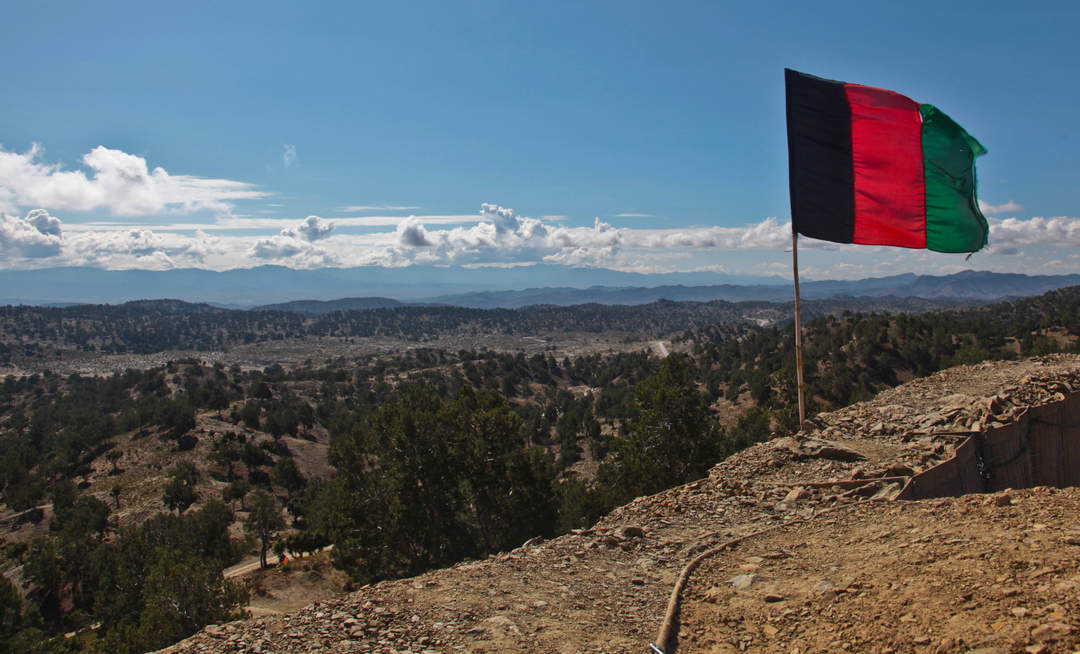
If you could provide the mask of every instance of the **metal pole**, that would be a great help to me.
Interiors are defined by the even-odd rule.
[[[804,429],[806,420],[805,411],[802,340],[801,319],[801,305],[799,285],[797,249],[798,234],[793,231],[792,238],[792,246],[795,300],[795,332],[796,366],[800,429]]]

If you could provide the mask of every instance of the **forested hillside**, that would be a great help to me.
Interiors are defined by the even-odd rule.
[[[0,388],[0,477],[10,534],[4,538],[3,570],[15,583],[0,580],[0,647],[18,651],[136,651],[163,645],[236,612],[246,589],[220,578],[220,571],[245,553],[311,549],[332,542],[334,562],[359,583],[410,574],[519,545],[523,540],[589,524],[618,503],[702,476],[713,463],[757,440],[795,429],[793,340],[790,328],[708,322],[706,305],[664,303],[642,307],[595,307],[564,316],[592,329],[691,327],[677,339],[684,352],[661,359],[646,351],[572,357],[487,351],[416,349],[398,354],[254,371],[185,359],[160,368],[100,378],[48,374],[6,378]],[[1017,302],[923,314],[851,313],[819,317],[806,323],[806,378],[814,411],[839,407],[906,380],[955,364],[1075,349],[1080,330],[1080,287]],[[413,308],[372,310],[365,317],[334,313],[308,322],[300,316],[200,309],[177,303],[153,308],[175,324],[176,339],[213,331],[191,325],[218,324],[223,333],[252,328],[337,330],[399,328],[433,315],[452,324],[503,329],[522,312],[409,313]],[[53,339],[68,338],[69,320],[82,321],[114,339],[170,322],[149,318],[144,306],[5,313],[5,326],[35,315],[42,321],[11,333],[29,343],[35,330],[54,330]],[[537,325],[559,325],[555,308],[525,313]],[[144,463],[151,451],[167,453],[153,468]],[[321,452],[323,467],[313,467],[309,453]]]
[[[790,320],[792,305],[763,302],[677,302],[661,301],[639,306],[579,305],[566,307],[537,305],[518,309],[474,309],[444,306],[407,306],[337,311],[311,315],[289,311],[252,311],[230,310],[172,300],[153,300],[114,305],[82,305],[59,308],[24,306],[0,306],[0,364],[60,357],[65,351],[144,354],[172,350],[211,351],[246,344],[321,338],[353,338],[386,337],[424,343],[445,335],[474,337],[493,334],[520,335],[622,332],[649,339],[688,329],[722,323],[730,330],[737,326]],[[878,310],[921,312],[955,306],[959,300],[929,300],[917,298],[839,298],[805,303],[806,316],[872,307]]]

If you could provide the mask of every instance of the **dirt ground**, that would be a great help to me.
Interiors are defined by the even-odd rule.
[[[316,601],[330,599],[344,594],[343,589],[348,580],[345,574],[332,567],[329,552],[321,552],[292,561],[285,567],[277,566],[245,575],[251,591],[251,599],[246,609],[254,616],[280,614],[300,609]]]
[[[1080,489],[1043,489],[898,504],[868,503],[843,508],[804,523],[781,527],[709,557],[691,577],[683,598],[678,651],[689,653],[850,651],[855,652],[1069,652],[1080,646],[1080,525],[1074,520],[1080,509]]]

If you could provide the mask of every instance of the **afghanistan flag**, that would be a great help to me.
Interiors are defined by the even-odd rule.
[[[974,159],[987,151],[958,124],[931,104],[919,104],[900,94],[883,89],[823,79],[785,69],[790,189],[793,230],[806,236],[835,242],[908,247],[946,252],[974,252],[987,245],[988,225],[977,204]]]

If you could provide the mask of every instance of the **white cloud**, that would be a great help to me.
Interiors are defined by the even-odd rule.
[[[281,229],[281,235],[306,240],[312,242],[329,237],[333,231],[335,226],[334,223],[324,220],[317,216],[312,215],[307,217],[299,226]]]
[[[1080,248],[1080,219],[1060,216],[1051,218],[1037,217],[1025,220],[1013,218],[988,220],[990,226],[989,243],[992,252],[1001,253],[1025,246],[1045,246],[1061,248]]]
[[[295,146],[291,144],[284,144],[282,147],[282,162],[285,167],[290,167],[297,159],[297,151]]]
[[[47,211],[42,209],[34,209],[28,213],[25,220],[41,233],[60,237],[62,233],[61,221],[59,219],[49,215]]]
[[[62,232],[60,221],[43,210],[33,210],[24,218],[0,213],[0,258],[43,258],[56,256],[61,252]]]
[[[1016,213],[1024,209],[1021,205],[1011,200],[999,205],[991,205],[980,200],[979,207],[983,214],[989,216],[1010,213]]]
[[[476,267],[519,266],[547,262],[576,266],[595,266],[646,273],[713,269],[762,275],[790,268],[790,224],[772,217],[738,227],[701,226],[664,229],[636,229],[617,226],[596,218],[590,226],[574,226],[519,215],[509,208],[486,203],[478,213],[466,216],[355,217],[360,222],[378,217],[375,230],[343,232],[340,227],[351,220],[310,216],[302,220],[224,216],[211,223],[132,224],[119,220],[90,223],[64,222],[41,208],[16,216],[0,215],[0,259],[6,267],[91,266],[110,268],[151,268],[192,267],[224,269],[271,263],[293,267],[452,265]],[[990,218],[992,247],[965,262],[964,256],[873,246],[853,246],[800,238],[801,261],[807,278],[848,278],[904,272],[941,273],[975,266],[1020,272],[1080,270],[1080,219],[1056,217],[1021,220]]]
[[[547,262],[576,267],[600,267],[613,265],[617,258],[619,253],[617,248],[613,246],[607,247],[584,247],[563,249],[543,257],[543,261]]]
[[[319,267],[337,265],[338,259],[322,248],[316,247],[311,243],[330,237],[335,224],[313,215],[308,217],[297,226],[283,228],[277,235],[259,239],[248,250],[247,255],[260,259],[282,260],[301,268]]]
[[[742,249],[782,249],[790,245],[791,233],[790,223],[781,223],[773,216],[756,223],[740,227],[706,227],[646,230],[621,230],[625,237],[625,246],[630,247],[640,247],[650,249],[687,248],[694,249],[702,248],[731,250]],[[816,243],[810,242],[811,247],[817,247]]]
[[[294,237],[277,235],[257,240],[251,249],[252,256],[265,259],[289,258],[308,251],[310,247],[308,243]]]
[[[222,247],[204,233],[198,232],[193,236],[174,234],[161,234],[148,230],[127,230],[110,232],[87,232],[74,235],[65,239],[65,257],[70,265],[97,265],[105,267],[141,267],[144,262],[155,262],[155,269],[161,269],[168,260],[170,268],[176,265],[201,265],[210,255],[223,253]]]
[[[15,211],[21,207],[82,211],[105,208],[115,215],[131,216],[152,214],[166,211],[185,212],[204,210],[227,213],[235,200],[260,198],[268,195],[249,184],[225,179],[213,179],[184,175],[171,175],[159,167],[150,170],[144,158],[117,150],[98,146],[82,157],[82,164],[92,172],[90,176],[81,170],[63,170],[60,164],[48,164],[40,161],[41,148],[36,144],[24,153],[10,152],[0,148],[0,211]]]
[[[341,260],[326,250],[315,246],[305,240],[279,235],[257,240],[245,254],[256,259],[277,261],[291,267],[304,269],[342,266]],[[371,265],[351,262],[347,265]]]
[[[395,234],[395,246],[399,255],[418,263],[464,265],[548,261],[576,265],[609,265],[627,251],[647,251],[654,258],[662,251],[677,249],[781,249],[790,243],[790,223],[780,223],[774,218],[768,218],[758,223],[736,228],[709,227],[648,230],[617,228],[596,218],[591,228],[549,224],[541,220],[517,215],[512,209],[488,203],[482,204],[477,225],[443,230],[429,230],[421,218],[412,217],[398,224]]]
[[[411,217],[398,224],[396,231],[398,243],[403,247],[409,247],[416,248],[433,246],[432,242],[428,239],[425,227],[414,218]]]

